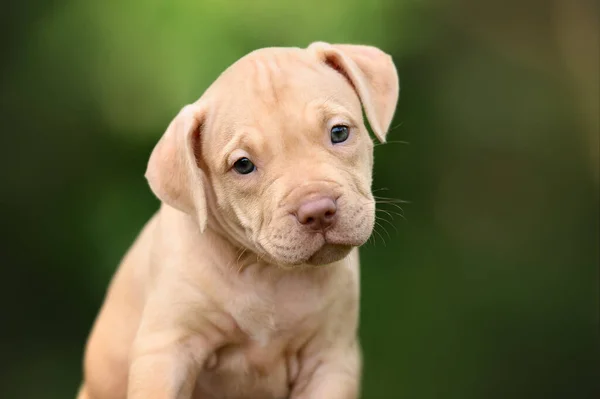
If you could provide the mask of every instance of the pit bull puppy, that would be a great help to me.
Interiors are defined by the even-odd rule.
[[[150,156],[145,177],[162,204],[140,233],[115,274],[87,343],[80,399],[354,399],[360,395],[362,354],[357,336],[359,305],[359,248],[372,234],[376,205],[371,190],[374,146],[363,121],[363,110],[376,137],[383,142],[395,111],[399,91],[398,74],[390,56],[371,46],[329,44],[317,41],[306,48],[265,48],[250,53],[225,70],[195,103],[185,106],[172,121]]]

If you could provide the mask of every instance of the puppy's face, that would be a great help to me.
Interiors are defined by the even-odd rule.
[[[214,222],[233,239],[268,260],[284,267],[303,264],[327,264],[345,257],[353,247],[363,245],[371,235],[375,217],[375,206],[371,190],[373,158],[373,145],[363,121],[362,106],[377,136],[383,140],[395,108],[398,92],[396,71],[389,57],[379,50],[362,46],[333,46],[318,42],[307,49],[263,49],[250,54],[225,71],[200,99],[202,106],[182,111],[165,135],[184,137],[180,144],[163,137],[151,159],[147,175],[155,192],[164,201],[184,211],[198,213],[201,226],[205,223],[207,208],[209,224]],[[167,174],[159,163],[170,157],[177,158],[178,145],[189,145],[193,160],[178,163]],[[179,168],[196,168],[207,177],[195,180],[196,171],[187,169],[181,181],[176,181]],[[198,188],[204,182],[204,191]]]
[[[364,244],[372,233],[375,210],[371,189],[373,144],[364,125],[360,100],[347,79],[331,67],[297,54],[275,53],[259,57],[255,54],[240,62],[234,74],[223,77],[231,90],[219,90],[218,106],[212,109],[213,118],[202,141],[202,151],[220,214],[227,220],[224,224],[232,235],[244,235],[244,243],[264,257],[281,265],[322,264],[342,259],[353,247]]]

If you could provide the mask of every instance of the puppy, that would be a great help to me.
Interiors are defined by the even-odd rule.
[[[185,106],[173,120],[149,157],[146,177],[153,192],[163,202],[158,212],[150,219],[123,260],[112,281],[86,347],[83,382],[79,399],[353,399],[359,396],[361,381],[361,352],[357,336],[359,305],[359,248],[372,234],[376,206],[371,192],[373,157],[373,145],[363,121],[363,108],[375,136],[383,142],[394,114],[399,92],[397,72],[390,56],[375,47],[317,42],[306,48],[266,48],[252,52],[229,67],[194,104]]]

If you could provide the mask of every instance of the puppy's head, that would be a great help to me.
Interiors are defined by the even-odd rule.
[[[371,190],[373,158],[373,145],[363,121],[363,107],[373,132],[383,142],[395,111],[399,90],[397,73],[390,56],[371,46],[338,45],[316,42],[306,49],[288,48],[267,48],[250,53],[227,69],[196,103],[187,106],[176,116],[152,153],[146,175],[153,191],[164,203],[196,217],[202,231],[208,223],[224,232],[233,240],[270,261],[283,266],[330,263],[345,257],[351,249],[366,242],[372,232],[375,216],[375,205]]]

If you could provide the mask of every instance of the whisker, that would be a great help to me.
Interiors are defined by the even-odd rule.
[[[404,210],[399,204],[393,203],[378,203],[379,207],[375,208],[378,209],[385,209],[380,205],[384,205],[393,207],[392,210],[398,210],[403,214],[404,214]],[[392,211],[390,210],[388,209],[388,211]]]
[[[378,143],[374,143],[374,147],[377,147],[382,145],[391,144],[403,144],[407,145],[411,144],[407,141],[387,141],[383,143],[376,142]]]
[[[395,229],[396,233],[400,233],[399,232],[396,226],[390,221],[384,218],[380,217],[377,217],[376,215],[376,220],[381,220],[387,222],[389,224]]]
[[[399,215],[398,214],[398,213],[380,208],[377,208],[375,209],[376,213],[379,212],[383,213],[389,216],[390,216],[391,220],[393,220],[394,219],[393,214]]]
[[[386,204],[394,207],[398,209],[399,210],[400,210],[402,216],[404,215],[404,211],[402,207],[395,203],[386,203]]]
[[[377,196],[373,196],[377,203],[378,202],[385,202],[404,203],[410,203],[410,201],[394,198]]]
[[[390,235],[386,228],[381,224],[376,221],[378,220],[375,220],[375,222],[376,226],[377,226],[383,229],[384,231],[387,235],[390,240],[391,240],[391,236]],[[385,242],[384,240],[384,244],[385,246]]]
[[[382,209],[381,207],[377,207],[376,206],[375,211],[381,211],[381,212],[385,211],[385,212],[397,215],[405,219],[404,213],[404,209],[396,203],[392,202],[376,202],[376,205],[390,205],[396,208],[400,211],[400,213],[389,210]],[[361,204],[362,205],[364,206],[369,205],[373,205],[373,202],[369,201],[367,201]]]
[[[378,191],[389,191],[390,189],[386,187],[382,187],[377,189],[372,190],[373,194],[374,193]]]
[[[383,236],[376,230],[378,229],[374,229],[373,232],[377,234],[381,239],[383,242],[384,246],[386,246],[385,240]]]
[[[386,211],[392,214],[400,217],[405,220],[407,220],[404,214],[402,213],[391,211]]]
[[[371,234],[368,240],[371,244],[371,246],[372,244],[375,248],[377,244],[376,243],[376,239],[374,234]]]
[[[389,129],[389,132],[391,132],[400,127],[403,126],[404,122],[405,121],[403,121],[399,123],[393,127]]]

